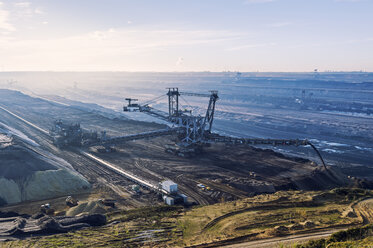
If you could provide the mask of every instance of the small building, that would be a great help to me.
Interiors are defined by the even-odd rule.
[[[187,204],[188,200],[186,195],[182,194],[176,194],[172,196],[174,199],[174,204]]]
[[[175,204],[174,199],[173,197],[165,196],[163,198],[165,203],[168,205],[174,205]]]
[[[178,191],[178,185],[174,182],[170,180],[166,180],[162,182],[161,183],[162,189],[166,191],[171,194],[176,194]]]
[[[183,199],[183,203],[186,204],[188,201],[187,196],[184,194],[179,194],[179,196]]]

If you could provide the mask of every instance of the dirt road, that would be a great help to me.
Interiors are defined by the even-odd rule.
[[[371,223],[373,223],[373,198],[370,198],[363,200],[354,205],[353,208],[356,214],[361,218],[364,225]]]
[[[259,248],[267,248],[280,247],[280,245],[284,245],[288,246],[294,244],[304,242],[310,240],[325,238],[338,231],[344,230],[347,228],[343,228],[339,229],[332,229],[320,232],[318,232],[310,234],[301,234],[284,237],[275,238],[262,240],[253,241],[237,244],[225,246],[222,247],[231,248],[247,248],[252,247]]]
[[[304,242],[310,240],[325,238],[338,231],[345,230],[348,228],[341,228],[337,229],[336,228],[327,230],[310,234],[301,234],[275,238],[262,240],[253,241],[236,244],[225,246],[224,247],[234,248],[259,247],[265,248],[270,247],[278,247],[281,245],[291,245],[297,243]],[[352,208],[355,212],[361,219],[363,225],[370,224],[368,223],[373,223],[373,198],[368,198],[353,204]]]

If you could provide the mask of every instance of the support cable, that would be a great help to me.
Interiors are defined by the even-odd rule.
[[[163,97],[164,97],[164,95],[160,95],[162,96],[159,96],[155,98],[149,100],[141,104],[142,105],[147,105],[156,101]]]
[[[186,101],[184,102],[188,105],[186,106],[189,107],[193,112],[197,109],[199,108],[197,107],[193,107],[184,97],[180,95],[180,98],[184,101]],[[183,104],[182,106],[184,107]]]

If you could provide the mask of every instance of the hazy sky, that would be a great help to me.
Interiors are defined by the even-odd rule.
[[[142,71],[221,71],[225,70],[254,71],[311,71],[316,68],[320,70],[358,70],[373,71],[373,0],[168,0],[42,0],[20,1],[0,0],[0,71],[24,70],[89,71],[99,70]]]

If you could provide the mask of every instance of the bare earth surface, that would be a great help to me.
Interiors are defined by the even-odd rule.
[[[131,142],[117,145],[115,153],[96,153],[97,156],[134,174],[142,177],[156,184],[163,179],[171,179],[177,182],[180,186],[181,191],[187,194],[191,200],[201,204],[208,204],[225,200],[237,199],[257,193],[268,192],[273,192],[280,189],[315,189],[330,188],[348,183],[347,179],[337,172],[333,171],[333,176],[323,171],[321,167],[310,161],[301,159],[288,158],[269,150],[262,150],[249,147],[231,147],[223,145],[216,145],[206,148],[202,156],[191,158],[180,158],[164,152],[164,145],[174,141],[174,137],[162,137],[154,139]],[[54,146],[49,135],[40,130],[48,130],[52,127],[54,119],[62,119],[74,123],[80,122],[82,127],[89,130],[106,131],[109,136],[114,136],[130,134],[162,128],[160,124],[133,121],[122,118],[110,119],[99,114],[78,108],[70,107],[26,96],[18,92],[6,91],[0,91],[5,97],[1,97],[0,105],[8,111],[1,110],[2,121],[7,125],[26,133],[46,150],[67,161],[93,184],[93,188],[110,188],[113,194],[128,199],[128,204],[137,205],[145,199],[133,199],[128,189],[131,182],[81,155],[75,149],[62,150]],[[210,191],[202,191],[196,186],[199,182],[211,187]]]

